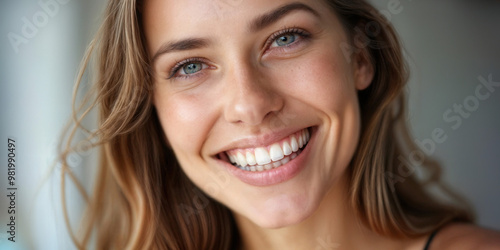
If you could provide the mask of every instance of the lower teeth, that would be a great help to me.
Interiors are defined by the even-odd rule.
[[[282,160],[263,165],[259,165],[247,166],[243,167],[236,165],[235,166],[242,170],[254,172],[258,172],[266,170],[270,170],[274,168],[280,167],[280,166],[285,164],[297,157],[302,151],[302,149],[296,152],[295,152],[290,155],[283,158]]]

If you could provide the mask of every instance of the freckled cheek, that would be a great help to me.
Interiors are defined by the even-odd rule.
[[[355,95],[355,89],[352,80],[351,72],[347,64],[338,58],[339,55],[332,52],[331,54],[316,55],[305,58],[299,62],[294,62],[295,66],[289,70],[282,76],[287,78],[286,85],[287,90],[304,100],[308,100],[312,104],[323,107],[328,107],[336,109],[342,109],[347,102],[351,101]]]

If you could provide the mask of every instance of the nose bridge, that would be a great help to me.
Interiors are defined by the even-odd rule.
[[[248,60],[240,60],[228,68],[225,77],[227,93],[229,100],[226,104],[224,114],[226,121],[234,123],[242,123],[253,126],[261,124],[269,114],[279,111],[282,108],[283,102],[280,95],[273,88],[273,86],[258,65],[254,64]]]

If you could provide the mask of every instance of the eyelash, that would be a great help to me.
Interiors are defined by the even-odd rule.
[[[285,28],[271,35],[271,36],[266,42],[264,48],[267,49],[271,46],[272,43],[276,41],[279,37],[286,35],[294,34],[299,36],[301,39],[305,39],[310,38],[311,34],[302,29],[295,27],[291,27],[289,28]],[[288,47],[296,43],[295,40],[292,44],[284,46],[282,47]]]
[[[279,37],[292,34],[297,35],[302,39],[306,39],[310,38],[311,34],[304,30],[296,27],[291,27],[289,28],[285,28],[272,34],[265,43],[264,48],[267,50]],[[167,79],[178,78],[188,78],[198,74],[190,75],[182,75],[176,76],[179,70],[186,65],[192,63],[207,63],[205,59],[197,57],[195,58],[189,58],[175,63],[174,67],[170,71]],[[299,41],[295,41],[290,44],[280,47],[281,49],[286,48],[293,45]]]
[[[181,68],[188,64],[193,63],[206,63],[206,60],[202,58],[196,57],[194,58],[190,58],[177,62],[170,71],[169,75],[167,79],[170,79],[175,77],[178,78],[186,77],[190,77],[189,75],[185,75],[177,76],[176,75]]]

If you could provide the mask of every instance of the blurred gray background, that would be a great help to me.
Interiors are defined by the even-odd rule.
[[[500,1],[472,1],[460,0],[452,1],[372,0],[378,9],[391,20],[401,37],[412,72],[408,89],[409,97],[409,121],[414,138],[420,141],[429,141],[437,128],[446,134],[446,141],[437,143],[429,155],[439,160],[444,169],[443,181],[465,196],[475,207],[479,225],[500,230],[500,130],[500,118],[498,110],[500,106],[500,87],[482,88],[478,95],[476,90],[482,81],[500,82]],[[59,172],[57,167],[52,175],[46,175],[55,157],[55,147],[62,128],[70,114],[71,94],[75,77],[83,53],[98,25],[105,1],[91,0],[72,0],[12,1],[2,0],[0,11],[0,101],[1,110],[0,152],[7,152],[7,138],[15,138],[17,158],[16,244],[7,240],[6,226],[9,216],[7,212],[7,153],[0,154],[0,249],[74,249],[68,236],[61,213]],[[73,222],[82,210],[82,199],[71,185],[67,184],[70,216]],[[85,167],[86,155],[76,155],[71,160],[75,166],[75,170],[86,185],[91,186],[90,170]]]
[[[411,76],[408,88],[409,100],[409,113],[408,122],[411,126],[414,137],[421,142],[432,138],[433,131],[437,129],[443,130],[447,138],[443,143],[435,143],[435,151],[428,156],[435,157],[443,166],[443,182],[464,196],[474,206],[479,224],[491,228],[500,229],[500,70],[500,1],[487,0],[477,1],[455,0],[436,1],[388,0],[371,1],[392,21],[402,40],[411,69]],[[488,91],[479,78],[495,82],[497,87],[492,87],[493,92]],[[477,94],[477,88],[481,88]]]

